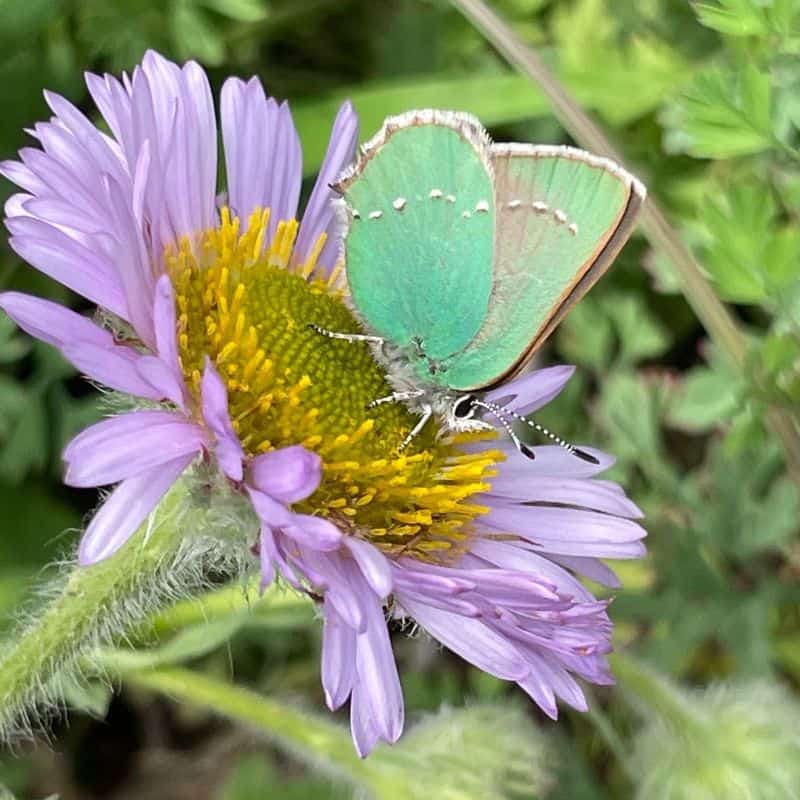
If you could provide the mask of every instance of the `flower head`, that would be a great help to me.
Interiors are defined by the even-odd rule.
[[[616,579],[600,558],[635,558],[643,553],[637,508],[615,484],[591,479],[611,463],[609,456],[587,448],[598,464],[582,462],[558,447],[536,447],[534,463],[488,433],[438,435],[432,424],[401,454],[397,449],[417,421],[402,405],[367,406],[391,391],[368,346],[319,337],[310,324],[342,332],[361,331],[348,306],[341,241],[328,187],[354,155],[358,122],[347,103],[336,118],[328,152],[301,224],[296,219],[301,176],[300,145],[287,107],[267,98],[258,80],[227,80],[221,91],[220,114],[228,192],[217,195],[217,125],[211,93],[203,70],[191,62],[181,68],[150,52],[129,78],[87,76],[88,88],[113,135],[105,135],[64,98],[46,95],[55,117],[33,129],[42,148],[26,148],[1,171],[23,189],[5,207],[12,247],[32,265],[89,299],[102,310],[96,323],[54,303],[17,293],[0,294],[0,304],[27,332],[52,344],[93,381],[139,399],[139,408],[104,420],[78,435],[65,450],[66,482],[79,487],[118,484],[91,522],[80,544],[81,563],[90,564],[111,555],[142,523],[171,485],[186,471],[212,468],[258,517],[258,549],[264,586],[277,577],[320,600],[324,618],[322,682],[331,709],[350,699],[352,732],[359,753],[366,754],[378,740],[396,741],[403,728],[403,700],[385,618],[413,619],[446,646],[493,675],[518,683],[550,717],[557,714],[555,697],[585,709],[584,697],[574,675],[607,684],[611,625],[605,609],[574,576],[575,571],[612,586]],[[522,415],[531,412],[557,395],[573,370],[558,366],[523,377],[488,394]]]

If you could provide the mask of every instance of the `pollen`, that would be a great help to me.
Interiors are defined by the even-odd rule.
[[[201,375],[206,355],[211,359],[227,384],[231,420],[246,452],[252,456],[297,443],[321,455],[324,475],[317,491],[295,509],[331,518],[344,532],[368,539],[386,553],[410,555],[427,560],[447,560],[464,551],[475,518],[488,511],[474,497],[488,489],[502,455],[499,451],[465,452],[462,446],[487,434],[441,435],[432,421],[402,454],[398,449],[418,419],[401,404],[385,404],[367,409],[370,402],[393,391],[367,343],[333,339],[319,335],[310,325],[345,333],[364,332],[348,307],[342,263],[328,274],[316,263],[326,239],[321,235],[305,261],[298,259],[293,249],[298,229],[297,220],[280,220],[269,239],[269,208],[254,212],[245,225],[225,208],[218,227],[193,240],[186,238],[166,250],[165,259],[176,293],[180,360],[199,416]]]

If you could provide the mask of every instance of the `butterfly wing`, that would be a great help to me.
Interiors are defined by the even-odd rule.
[[[477,334],[488,306],[492,282],[492,258],[494,227],[493,194],[488,138],[479,123],[469,115],[439,111],[417,111],[388,119],[379,133],[363,149],[357,165],[335,186],[344,196],[348,218],[348,231],[345,243],[347,277],[355,308],[370,328],[393,344],[405,347],[418,337],[426,354],[433,359],[443,359],[462,349]]]
[[[574,303],[578,301],[605,272],[633,230],[635,218],[645,196],[645,189],[636,179],[614,163],[573,148],[511,144],[492,145],[492,161],[495,178],[495,214],[494,281],[488,309],[479,332],[464,351],[450,362],[447,377],[451,387],[466,390],[498,384],[519,372]]]

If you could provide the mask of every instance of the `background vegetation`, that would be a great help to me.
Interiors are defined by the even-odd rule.
[[[658,201],[710,280],[715,297],[729,305],[743,345],[738,353],[700,324],[709,305],[678,276],[674,256],[641,234],[625,250],[616,267],[565,321],[542,355],[542,363],[574,362],[580,368],[564,394],[547,409],[545,422],[567,437],[599,445],[620,457],[612,473],[646,512],[650,554],[644,563],[621,565],[625,587],[612,607],[619,648],[649,665],[650,671],[620,663],[620,689],[593,693],[591,714],[566,713],[557,725],[547,721],[517,693],[419,640],[397,639],[397,651],[411,718],[424,720],[393,755],[379,752],[360,773],[337,749],[346,733],[324,727],[314,747],[300,746],[287,731],[323,725],[315,716],[293,718],[293,708],[321,711],[318,626],[307,607],[281,597],[244,613],[228,595],[216,593],[205,608],[181,606],[156,624],[162,648],[142,656],[163,668],[160,685],[133,682],[115,695],[94,682],[68,688],[69,720],[54,727],[55,744],[0,758],[0,780],[20,797],[248,800],[252,798],[348,798],[354,788],[377,797],[513,798],[744,797],[800,797],[800,779],[787,761],[799,759],[795,692],[800,684],[800,542],[798,532],[800,361],[800,3],[795,0],[495,0],[494,5],[608,133]],[[305,148],[305,174],[314,177],[337,103],[349,96],[361,114],[364,139],[391,113],[422,106],[463,108],[479,115],[497,140],[570,142],[534,83],[513,71],[463,16],[444,0],[1,0],[0,10],[0,157],[11,157],[27,141],[22,129],[48,114],[40,90],[50,87],[91,111],[81,72],[130,69],[149,46],[177,59],[197,58],[218,86],[228,74],[259,74],[273,96],[290,98]],[[59,453],[68,437],[99,415],[96,396],[51,348],[30,342],[0,316],[0,623],[7,628],[15,610],[48,573],[42,569],[68,551],[96,495],[62,487]],[[184,704],[169,702],[178,665],[189,663],[197,680],[250,686],[265,698],[292,702],[256,710],[247,729],[202,711],[202,684]],[[76,305],[76,298],[19,262],[7,248],[0,249],[0,288],[31,291]],[[688,755],[701,759],[692,775],[709,793],[681,792],[681,775],[668,769],[672,753],[688,773]],[[761,794],[725,794],[725,772],[734,761]],[[695,695],[688,690],[720,682],[734,695]],[[687,733],[679,709],[711,722]],[[734,738],[738,709],[756,731]]]

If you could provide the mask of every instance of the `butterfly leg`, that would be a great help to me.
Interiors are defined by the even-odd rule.
[[[394,392],[390,395],[376,399],[367,404],[366,408],[371,409],[387,403],[395,403],[418,398],[424,394],[424,390],[411,390],[409,391],[398,391]]]
[[[383,345],[385,340],[381,337],[361,334],[355,334],[336,332],[310,322],[307,326],[317,333],[332,339],[344,340],[350,342],[367,342],[379,345]]]
[[[429,420],[433,413],[432,405],[426,404],[422,408],[422,413],[417,423],[405,438],[398,448],[398,452],[405,450],[408,446],[421,431]]]

